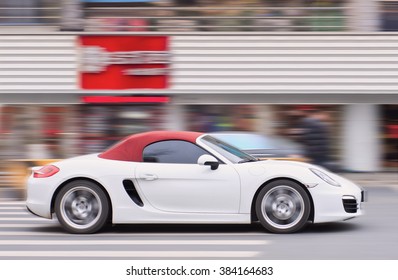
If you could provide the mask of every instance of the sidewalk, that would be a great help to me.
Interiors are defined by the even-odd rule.
[[[365,187],[393,187],[398,189],[398,173],[394,172],[372,172],[368,173],[340,173],[340,175],[352,181],[358,185]]]
[[[374,187],[389,187],[394,188],[398,190],[398,173],[392,172],[382,172],[378,173],[340,173],[340,175],[352,181],[358,185],[365,188]],[[25,190],[9,187],[0,187],[0,201],[8,201],[23,200],[25,197]]]

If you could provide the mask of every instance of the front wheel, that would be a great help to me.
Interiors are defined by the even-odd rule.
[[[76,180],[65,185],[58,194],[55,201],[55,212],[60,223],[66,230],[72,233],[84,234],[96,232],[103,228],[108,219],[109,211],[110,208],[107,196],[101,188],[96,184],[92,182],[84,180]]]
[[[298,184],[289,180],[276,180],[266,185],[260,192],[256,200],[255,207],[257,216],[264,227],[271,232],[276,233],[290,233],[295,232],[303,228],[306,224],[309,218],[311,207],[310,199],[306,191]]]

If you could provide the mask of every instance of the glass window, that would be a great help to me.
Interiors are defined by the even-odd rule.
[[[55,24],[59,21],[60,2],[62,1],[46,0],[0,0],[0,25],[28,25]]]
[[[143,158],[144,162],[172,163],[187,164],[197,164],[197,161],[200,156],[205,154],[209,154],[208,152],[196,145],[189,142],[177,140],[168,140],[151,144],[146,147],[143,152]]]
[[[222,141],[208,135],[202,138],[201,137],[201,141],[221,154],[233,163],[241,163],[257,161],[258,160],[254,157],[225,142]]]
[[[380,16],[381,24],[381,31],[398,31],[398,1],[382,1],[381,4],[381,18]]]

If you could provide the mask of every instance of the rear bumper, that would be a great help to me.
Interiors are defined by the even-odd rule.
[[[46,205],[34,203],[27,201],[26,203],[26,207],[29,212],[35,215],[43,218],[52,219],[52,214],[48,207]]]
[[[27,185],[27,195],[26,206],[30,212],[37,216],[45,218],[50,219],[52,218],[51,207],[51,203],[53,191],[52,188],[53,185],[51,180],[46,178],[37,179],[31,176],[28,180]]]

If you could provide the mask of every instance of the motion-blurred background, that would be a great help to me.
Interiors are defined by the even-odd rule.
[[[300,148],[284,156],[314,161],[308,153],[308,142],[302,137],[310,133],[303,128],[303,120],[318,111],[317,121],[325,128],[326,134],[315,136],[315,144],[322,148],[333,168],[341,171],[365,172],[396,171],[398,166],[398,32],[398,1],[362,0],[334,0],[326,1],[304,0],[237,0],[233,1],[191,0],[148,1],[140,0],[0,0],[0,188],[23,188],[27,167],[81,154],[98,152],[127,135],[143,131],[171,129],[210,132],[246,132],[278,140],[279,144],[267,148],[278,149],[285,141]]]

